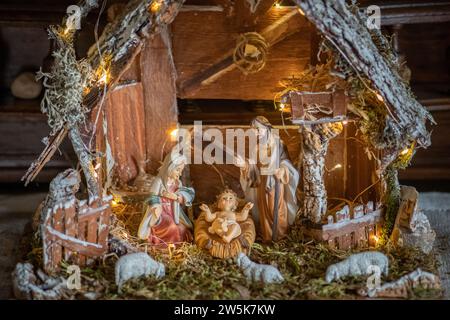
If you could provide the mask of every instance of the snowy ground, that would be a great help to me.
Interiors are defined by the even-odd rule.
[[[7,299],[12,298],[10,275],[16,263],[18,258],[22,253],[18,252],[19,244],[25,225],[29,222],[38,205],[45,197],[46,193],[32,193],[28,194],[0,194],[0,299]],[[436,246],[441,254],[441,259],[442,265],[440,270],[442,282],[446,290],[446,298],[450,300],[450,193],[429,192],[420,194],[419,204],[429,218],[432,226],[437,233]]]

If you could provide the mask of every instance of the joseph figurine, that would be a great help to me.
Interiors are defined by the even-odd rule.
[[[294,223],[298,208],[296,196],[296,191],[299,180],[299,174],[290,161],[287,152],[283,143],[269,121],[264,116],[258,116],[251,122],[251,127],[256,130],[258,137],[258,146],[255,154],[259,154],[258,161],[252,164],[248,160],[237,165],[240,167],[240,182],[247,201],[255,203],[252,214],[258,232],[262,237],[264,242],[276,241],[286,236],[290,225]]]

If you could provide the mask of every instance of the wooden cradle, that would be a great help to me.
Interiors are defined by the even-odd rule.
[[[240,236],[234,239],[229,243],[224,243],[219,236],[208,233],[208,229],[211,224],[206,221],[204,212],[202,212],[196,221],[194,231],[195,242],[197,246],[209,252],[214,257],[225,259],[232,258],[241,252],[248,254],[255,240],[256,234],[254,222],[250,216],[244,221],[239,223],[242,231]]]

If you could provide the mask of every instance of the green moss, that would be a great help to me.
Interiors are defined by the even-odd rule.
[[[297,228],[293,228],[287,239],[270,245],[254,244],[250,257],[255,262],[275,265],[280,270],[286,280],[282,284],[264,285],[248,281],[232,259],[222,260],[213,258],[192,244],[186,244],[172,251],[164,250],[149,252],[152,256],[166,265],[166,276],[161,281],[151,277],[133,280],[126,283],[121,294],[117,292],[114,275],[114,267],[117,257],[109,256],[92,267],[82,269],[82,288],[80,292],[74,292],[73,298],[83,298],[84,292],[97,292],[101,299],[354,299],[358,298],[357,290],[365,285],[366,281],[364,277],[348,278],[329,284],[324,281],[325,272],[328,266],[345,258],[353,252],[348,252],[332,249],[324,245],[305,240]],[[393,281],[419,267],[430,272],[437,273],[437,261],[434,254],[426,255],[415,249],[405,248],[393,248],[386,246],[379,249],[387,254],[390,260],[390,275],[382,281]],[[426,292],[418,290],[418,293],[411,293],[411,298],[438,298],[441,292]],[[64,271],[64,265],[60,274],[67,276]],[[34,261],[35,265],[42,263]]]

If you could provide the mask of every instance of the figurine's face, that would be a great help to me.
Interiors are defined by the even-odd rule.
[[[219,197],[218,203],[218,207],[220,210],[229,211],[234,211],[236,208],[237,204],[237,200],[233,194],[225,193]]]
[[[263,141],[267,139],[269,132],[268,128],[263,125],[259,123],[256,123],[253,128],[257,130],[257,136],[258,138],[263,140]]]
[[[170,178],[174,179],[175,180],[179,180],[179,179],[181,176],[185,165],[184,164],[180,164],[180,165],[174,168],[170,173]]]

